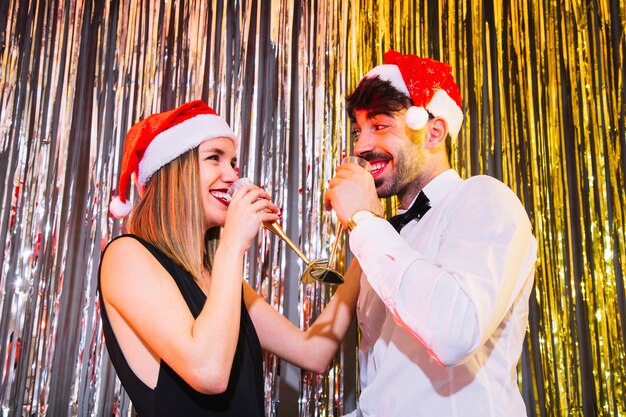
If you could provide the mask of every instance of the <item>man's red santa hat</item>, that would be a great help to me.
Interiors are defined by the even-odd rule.
[[[378,76],[381,80],[388,81],[399,91],[410,97],[413,102],[413,106],[407,110],[405,117],[406,123],[411,129],[418,130],[424,127],[428,120],[428,113],[444,119],[448,126],[448,132],[453,139],[457,137],[463,120],[462,103],[459,89],[454,80],[451,67],[446,64],[432,59],[422,58],[415,55],[404,55],[390,49],[384,56],[385,64],[377,66],[367,73],[363,78],[371,78]]]
[[[211,108],[201,101],[197,100],[182,105],[176,109],[152,115],[132,126],[126,136],[117,194],[109,206],[110,212],[116,217],[121,218],[125,217],[130,213],[132,206],[126,197],[128,192],[132,174],[136,175],[136,181],[140,187],[145,186],[152,175],[162,167],[186,152],[198,146],[206,140],[222,137],[231,139],[237,148],[238,144],[237,139],[229,125]]]

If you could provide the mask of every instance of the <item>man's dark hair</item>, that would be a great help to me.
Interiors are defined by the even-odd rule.
[[[410,108],[414,103],[406,94],[401,92],[391,85],[391,81],[382,80],[377,76],[370,78],[365,78],[361,80],[354,91],[346,98],[347,106],[347,111],[351,121],[355,122],[355,111],[360,110],[366,110],[368,117],[373,117],[380,114],[391,116],[391,113]],[[449,134],[445,139],[445,144],[448,160],[451,164],[451,138]],[[429,112],[429,118],[433,117]]]
[[[391,85],[390,81],[381,80],[378,76],[371,78],[365,78],[361,80],[357,87],[347,98],[347,110],[351,121],[354,121],[356,110],[366,110],[369,117],[381,114],[389,116],[394,112],[409,108],[413,105],[412,100],[405,94],[399,91]]]

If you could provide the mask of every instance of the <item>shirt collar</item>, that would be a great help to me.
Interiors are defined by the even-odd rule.
[[[448,169],[438,175],[429,182],[422,190],[429,200],[431,207],[434,207],[450,192],[454,185],[462,181],[462,179],[454,169]],[[398,210],[399,215],[407,211],[405,210]],[[409,207],[414,203],[417,196],[417,194],[409,206]]]

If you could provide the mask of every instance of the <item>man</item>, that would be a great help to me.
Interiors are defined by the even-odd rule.
[[[477,176],[463,181],[449,163],[450,145],[457,137],[463,118],[459,90],[452,77],[450,67],[444,63],[389,51],[385,56],[386,65],[377,66],[365,76],[347,100],[354,138],[354,154],[371,162],[371,174],[355,164],[339,167],[325,196],[327,206],[332,206],[341,222],[350,230],[350,246],[363,271],[357,312],[361,335],[359,350],[361,393],[354,416],[398,417],[419,416],[526,416],[525,408],[516,379],[516,366],[519,360],[528,319],[528,299],[532,289],[537,247],[527,214],[515,194],[501,182],[488,176]],[[378,198],[397,196],[403,216],[396,216],[388,221],[381,218],[383,211]]]

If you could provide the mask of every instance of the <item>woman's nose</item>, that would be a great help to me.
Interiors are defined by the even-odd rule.
[[[223,181],[227,183],[233,183],[239,179],[238,170],[238,168],[235,168],[229,165],[225,170],[224,174],[223,175]]]

